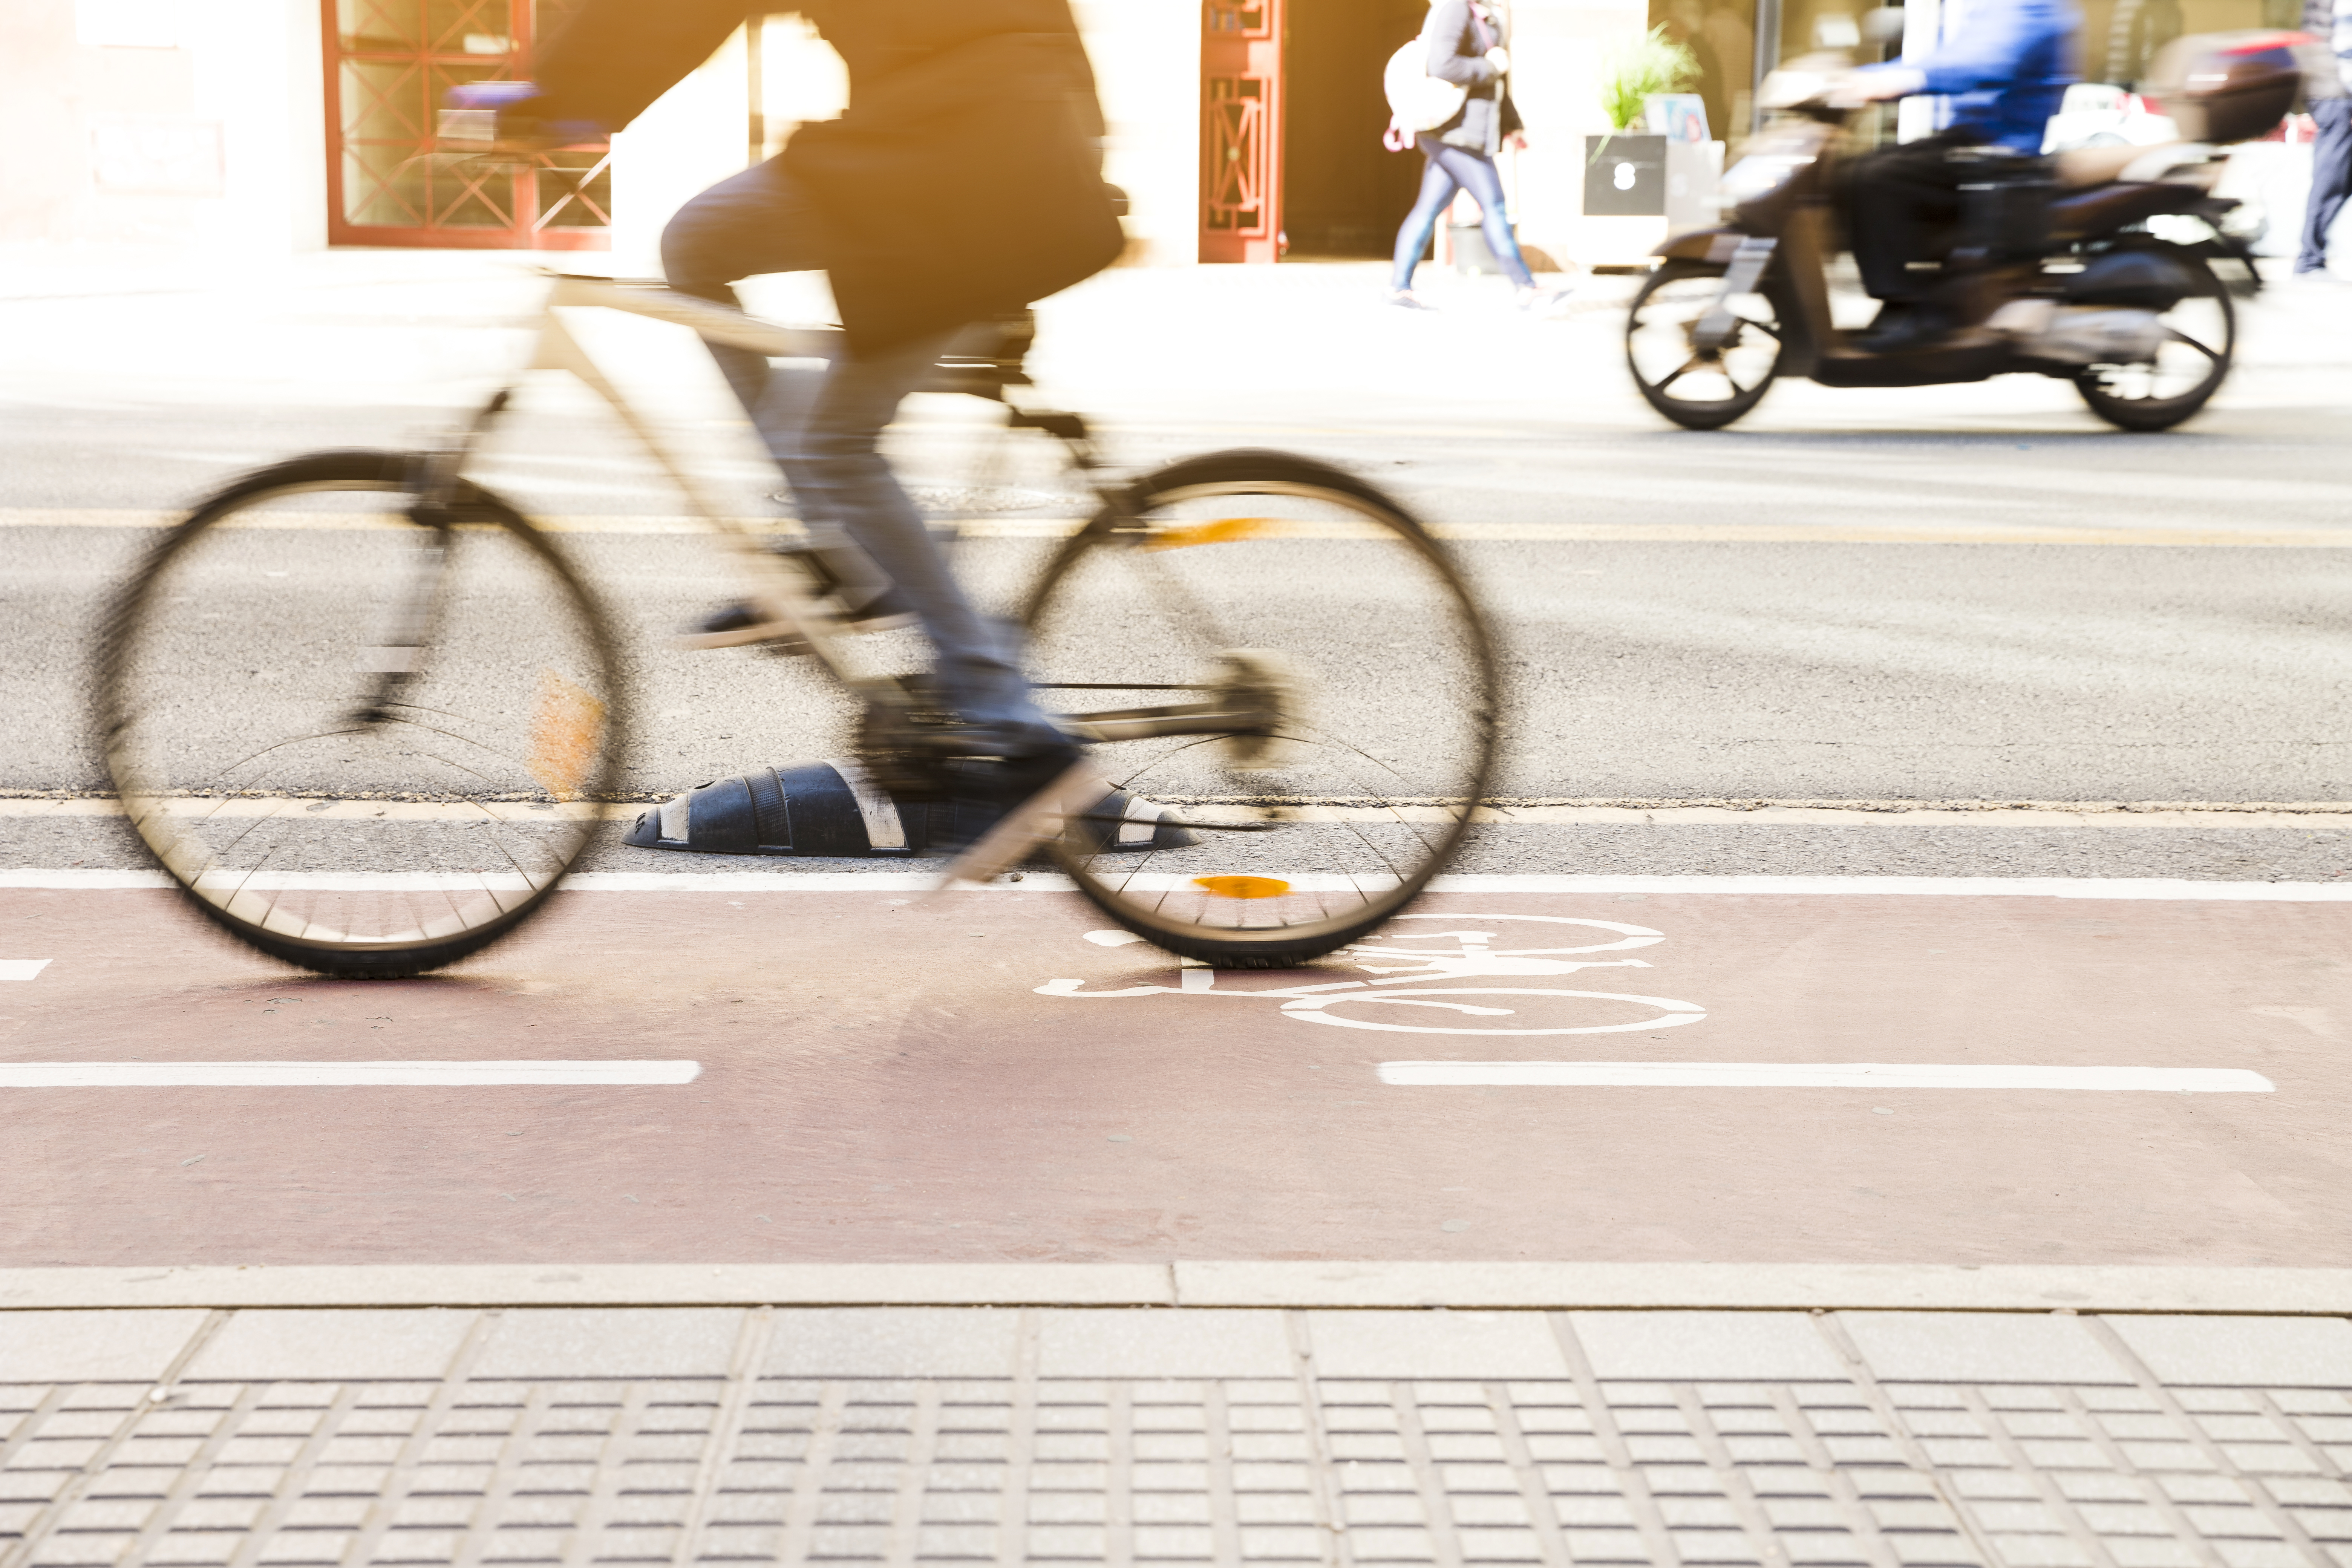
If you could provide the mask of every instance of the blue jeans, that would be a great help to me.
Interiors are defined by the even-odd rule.
[[[2318,100],[2309,106],[2318,132],[2314,145],[2313,173],[2299,255],[2294,269],[2298,272],[2325,271],[2327,266],[2327,235],[2352,192],[2352,99]]]
[[[1433,134],[1423,132],[1415,142],[1426,161],[1418,201],[1400,229],[1394,257],[1392,288],[1399,290],[1410,289],[1415,270],[1441,217],[1458,190],[1467,190],[1481,208],[1483,232],[1494,256],[1515,283],[1524,289],[1534,285],[1512,231],[1496,162],[1483,154],[1443,142]]]
[[[827,528],[837,528],[871,557],[908,602],[937,651],[936,673],[945,701],[1011,752],[1032,752],[1061,742],[1060,732],[1031,700],[1012,628],[980,614],[956,584],[940,547],[878,450],[879,436],[954,336],[950,331],[865,355],[844,354],[823,367],[778,367],[753,351],[713,343],[709,349],[791,487],[803,519],[821,541]],[[824,268],[828,248],[821,217],[775,159],[719,183],[686,204],[664,230],[661,246],[666,278],[679,291],[733,305],[732,283],[751,276]]]

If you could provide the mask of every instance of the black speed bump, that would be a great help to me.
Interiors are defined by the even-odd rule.
[[[903,857],[970,842],[995,822],[997,809],[972,800],[901,801],[881,787],[854,760],[830,759],[794,765],[756,768],[744,774],[706,783],[640,814],[624,837],[633,847],[724,855],[829,858]],[[1094,840],[1096,849],[1139,852],[1180,847],[1197,842],[1191,831],[1166,819],[1159,804],[1115,791],[1072,829]]]

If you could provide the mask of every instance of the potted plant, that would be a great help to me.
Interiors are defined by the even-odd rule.
[[[1679,91],[1696,83],[1699,70],[1693,50],[1670,37],[1660,25],[1603,58],[1601,89],[1601,105],[1612,130],[1605,134],[1588,137],[1583,209],[1588,216],[1659,216],[1666,211],[1666,141],[1662,127],[1647,128],[1657,134],[1629,134],[1642,121],[1649,97]]]

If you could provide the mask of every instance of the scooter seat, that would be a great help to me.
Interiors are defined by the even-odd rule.
[[[2080,238],[2108,232],[2160,214],[2190,211],[2206,195],[2198,185],[2166,182],[2133,183],[2114,183],[2064,195],[2050,203],[2047,211],[2051,233],[2057,238]]]
[[[2120,181],[2137,183],[2158,179],[2180,163],[2197,162],[2205,150],[2200,143],[2177,141],[2151,145],[2121,144],[2079,148],[2058,153],[2055,158],[2055,182],[2061,189],[2084,189]]]

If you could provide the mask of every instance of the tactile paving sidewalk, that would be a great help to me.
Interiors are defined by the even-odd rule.
[[[14,1312],[0,1315],[0,1565],[705,1563],[1142,1563],[1922,1564],[2352,1568],[2352,1324],[2336,1318],[2109,1317],[1977,1313],[1274,1311],[867,1308]]]

